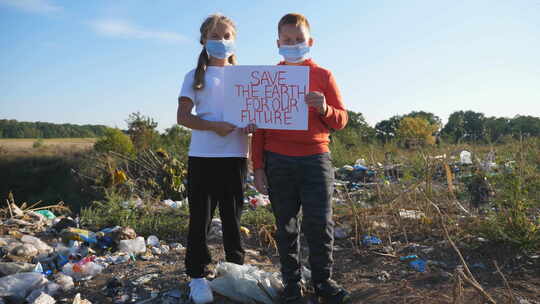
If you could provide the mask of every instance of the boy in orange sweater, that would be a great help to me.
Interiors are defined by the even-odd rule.
[[[309,258],[316,295],[325,303],[346,303],[350,301],[349,293],[331,280],[333,260],[332,253],[334,241],[331,198],[333,191],[334,173],[328,145],[330,129],[338,130],[345,127],[348,117],[337,85],[331,72],[317,65],[309,56],[309,51],[313,44],[309,23],[302,14],[287,14],[279,20],[277,45],[284,60],[278,64],[310,66],[309,91],[305,99],[309,107],[308,130],[302,131],[258,129],[254,135],[252,141],[252,161],[255,174],[255,185],[260,193],[269,194],[272,207],[276,220],[278,249],[280,256],[282,277],[285,287],[282,298],[282,303],[302,303],[302,295],[300,282],[301,276],[299,230],[298,214],[302,207],[302,229],[309,247]]]

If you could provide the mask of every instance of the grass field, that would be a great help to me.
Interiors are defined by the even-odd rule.
[[[91,148],[97,140],[96,138],[62,138],[42,139],[39,148],[34,147],[36,142],[40,139],[30,138],[24,138],[22,139],[0,139],[0,151],[7,153],[29,153],[31,154],[37,150],[55,150],[59,149],[66,150],[82,150]]]

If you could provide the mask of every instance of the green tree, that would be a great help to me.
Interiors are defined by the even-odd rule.
[[[432,134],[438,129],[437,125],[433,125],[429,123],[426,119],[419,117],[404,117],[400,122],[399,127],[397,131],[397,136],[401,143],[406,147],[421,145],[433,145],[435,142],[435,138]]]
[[[396,137],[400,122],[403,117],[398,115],[395,115],[388,119],[379,122],[375,125],[375,129],[377,137],[384,143],[386,143],[390,141]]]
[[[436,127],[436,131],[439,131],[442,127],[442,122],[441,118],[432,113],[423,111],[412,111],[412,112],[404,116],[407,117],[420,118],[424,119],[431,125]]]
[[[109,128],[105,130],[105,135],[98,140],[94,145],[94,150],[101,152],[106,152],[113,151],[125,155],[134,155],[134,147],[130,137],[117,128]]]
[[[521,116],[519,115],[510,120],[509,125],[510,128],[515,137],[522,136],[540,136],[540,118],[531,116]]]
[[[482,141],[485,139],[485,128],[484,124],[485,120],[484,114],[472,111],[456,111],[450,115],[447,123],[442,130],[442,134],[456,143],[463,141],[473,142]]]
[[[137,151],[142,151],[148,149],[154,149],[159,147],[160,143],[160,137],[158,132],[156,129],[158,124],[152,118],[144,116],[140,112],[136,112],[129,115],[127,120],[128,128],[127,132],[129,136],[130,136],[136,150]]]
[[[492,143],[496,143],[505,136],[510,134],[511,132],[510,120],[506,118],[500,117],[501,118],[494,117],[490,117],[485,119],[484,123],[485,131],[485,136],[488,141]]]
[[[365,119],[362,113],[358,112],[348,111],[348,122],[345,130],[349,130],[353,133],[355,133],[357,138],[358,142],[369,143],[367,142],[372,142],[375,136],[375,129],[368,124]],[[336,132],[336,134],[340,134],[341,132]]]
[[[164,134],[161,135],[161,141],[165,148],[182,156],[187,156],[191,137],[191,131],[185,128],[178,125],[174,125],[170,128],[166,129]]]

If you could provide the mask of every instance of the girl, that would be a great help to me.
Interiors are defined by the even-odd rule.
[[[245,258],[240,236],[240,217],[244,199],[243,192],[247,168],[246,163],[248,143],[246,134],[250,127],[243,130],[223,121],[224,97],[224,66],[237,64],[234,52],[234,43],[236,36],[236,27],[231,19],[218,13],[208,17],[200,27],[200,42],[203,47],[199,57],[197,67],[185,76],[179,99],[177,118],[179,124],[192,129],[188,163],[188,194],[190,218],[189,223],[188,242],[185,263],[187,274],[191,277],[190,288],[190,296],[195,303],[209,303],[213,301],[212,293],[205,276],[205,268],[212,261],[207,244],[207,235],[215,207],[219,205],[219,211],[223,226],[223,241],[227,261],[242,265]],[[194,106],[197,115],[191,114]]]

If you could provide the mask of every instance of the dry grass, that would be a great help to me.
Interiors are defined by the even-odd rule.
[[[29,138],[24,138],[22,139],[0,139],[0,155],[4,154],[13,155],[30,155],[50,152],[71,151],[78,151],[91,149],[98,138],[60,138],[42,139],[42,145],[38,148],[34,148],[34,143],[39,139]]]

